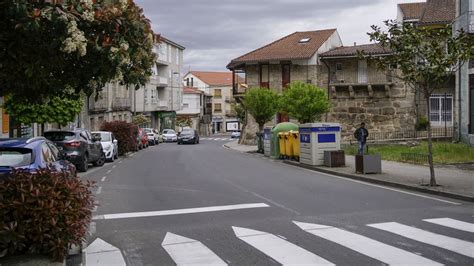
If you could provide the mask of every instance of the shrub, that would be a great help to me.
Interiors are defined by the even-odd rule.
[[[67,254],[69,248],[72,244],[81,245],[89,226],[94,206],[94,199],[91,191],[92,183],[82,181],[77,177],[70,177],[64,172],[54,172],[48,169],[42,169],[33,174],[20,170],[14,170],[9,178],[0,181],[0,254],[16,255],[23,254],[46,254],[58,261],[62,261]]]
[[[428,119],[424,116],[421,116],[417,124],[416,125],[416,130],[421,131],[427,130],[428,125],[429,123]]]
[[[101,126],[101,130],[105,131],[109,131],[114,134],[118,141],[119,155],[123,155],[128,152],[135,151],[137,146],[138,127],[134,124],[123,121],[115,121],[111,122],[106,122]]]

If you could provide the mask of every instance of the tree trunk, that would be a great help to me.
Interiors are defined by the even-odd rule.
[[[429,106],[430,104],[430,94],[425,94],[426,106],[428,122],[427,130],[428,138],[428,159],[430,171],[430,186],[435,186],[437,185],[435,177],[434,165],[433,160],[432,138],[431,123]]]

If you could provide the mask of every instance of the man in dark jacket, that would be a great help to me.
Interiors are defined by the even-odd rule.
[[[363,121],[360,126],[354,133],[354,137],[355,137],[359,144],[358,154],[363,155],[366,142],[368,135],[368,131],[365,127],[365,123]]]

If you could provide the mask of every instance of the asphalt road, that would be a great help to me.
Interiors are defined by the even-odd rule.
[[[314,172],[223,148],[223,140],[202,140],[200,145],[177,145],[173,143],[160,144],[100,168],[94,168],[81,178],[97,181],[96,196],[99,206],[94,213],[95,217],[88,243],[99,238],[119,249],[127,265],[150,265],[199,264],[272,265],[291,263],[331,263],[341,265],[381,265],[385,263],[418,264],[474,265],[474,205],[470,203],[382,187]],[[450,218],[441,220],[425,221],[435,218]]]

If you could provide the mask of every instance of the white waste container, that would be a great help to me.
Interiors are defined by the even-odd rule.
[[[300,162],[304,164],[315,166],[324,165],[324,151],[329,151],[340,150],[341,134],[341,127],[339,123],[313,123],[309,124],[303,124],[299,126],[300,138]]]

